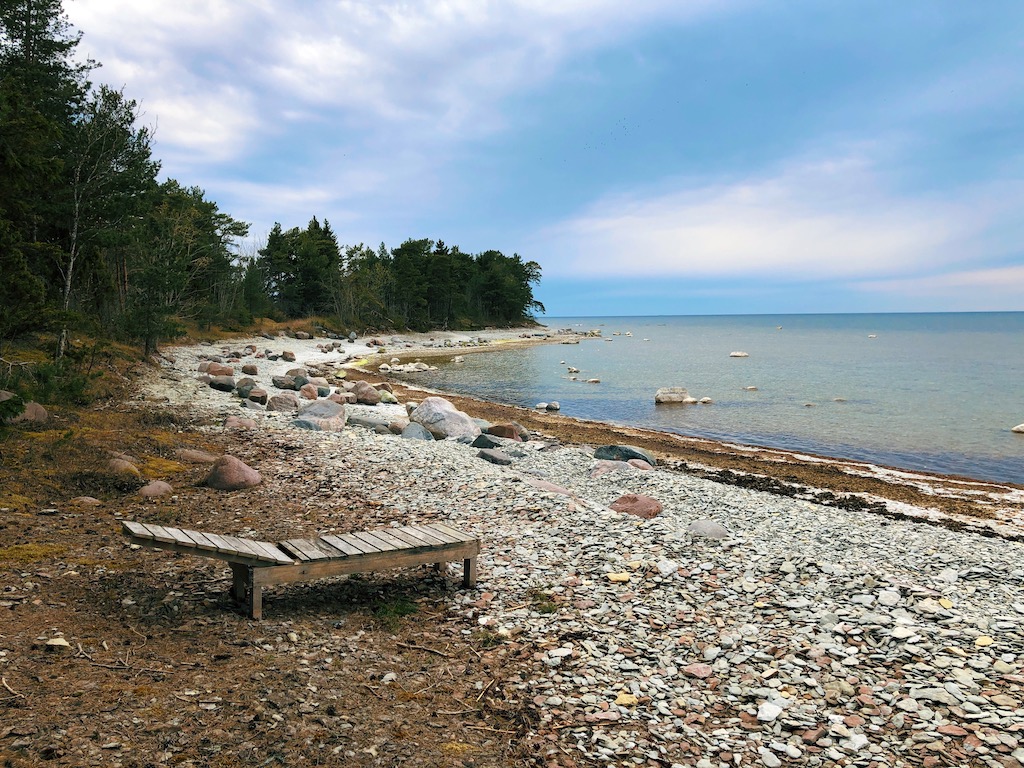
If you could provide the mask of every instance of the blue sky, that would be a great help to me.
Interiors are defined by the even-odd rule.
[[[718,0],[538,0],[425,2],[281,0],[68,0],[68,17],[85,34],[80,50],[104,64],[94,79],[120,87],[141,103],[166,175],[203,188],[222,210],[253,225],[248,250],[258,247],[275,220],[287,227],[327,218],[343,244],[397,245],[408,237],[441,239],[472,253],[494,248],[539,262],[545,275],[536,293],[551,315],[720,314],[800,312],[1024,310],[1024,4],[1018,0],[866,2]]]

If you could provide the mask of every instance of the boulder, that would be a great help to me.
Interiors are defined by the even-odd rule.
[[[34,401],[29,401],[24,403],[24,408],[21,413],[10,419],[8,423],[17,424],[40,424],[45,423],[48,419],[48,413],[42,405]]]
[[[206,463],[211,464],[216,462],[219,456],[203,450],[182,448],[175,450],[175,455],[177,459],[190,463],[197,464],[201,464]]]
[[[637,469],[644,471],[651,471],[655,468],[645,460],[639,459],[630,459],[627,464]]]
[[[748,353],[741,351],[732,351],[729,356],[732,358],[743,358],[750,357]]]
[[[388,423],[388,427],[391,433],[399,436],[410,423],[408,419],[399,417],[393,420]]]
[[[528,475],[524,475],[523,479],[525,483],[538,490],[572,497],[572,492],[562,487],[543,479],[537,478]]]
[[[218,376],[234,376],[234,370],[232,366],[227,365],[217,362],[211,362],[205,372],[215,377]]]
[[[108,469],[115,474],[124,476],[137,477],[141,477],[141,472],[132,462],[124,458],[114,457],[108,463]]]
[[[294,352],[290,351],[282,351],[279,358],[287,362],[295,362],[296,356]]]
[[[610,505],[611,509],[621,513],[633,515],[645,520],[649,520],[661,513],[663,507],[661,503],[652,497],[640,494],[629,493],[620,497]]]
[[[453,404],[443,398],[435,396],[426,397],[415,409],[410,416],[411,421],[421,424],[437,439],[468,437],[474,438],[482,432],[470,416],[455,408]]]
[[[309,374],[308,370],[303,367],[298,367],[287,370],[285,375],[294,378],[297,377],[304,377],[308,378]]]
[[[270,397],[266,405],[268,411],[283,411],[298,410],[299,406],[299,401],[295,394],[289,393],[282,393]]]
[[[396,396],[391,392],[385,389],[378,390],[380,399],[380,403],[387,404],[398,404],[399,402]]]
[[[411,422],[406,425],[401,432],[401,437],[405,439],[428,440],[433,441],[434,437],[427,429],[420,424]]]
[[[252,419],[231,415],[226,418],[224,425],[224,429],[257,429],[257,423]]]
[[[350,425],[364,428],[376,431],[379,426],[388,432],[391,432],[388,428],[388,422],[381,417],[375,417],[365,416],[358,414],[352,414],[348,416],[347,423]]]
[[[356,397],[356,402],[361,404],[372,405],[376,405],[381,402],[381,395],[379,391],[367,382],[363,381],[357,381],[353,390]]]
[[[560,411],[560,404],[556,401],[552,401],[547,403],[546,408],[547,411]]]
[[[631,459],[640,459],[653,466],[657,465],[656,459],[651,454],[644,450],[635,446],[619,445],[606,445],[597,448],[594,453],[595,459],[602,459],[620,461],[628,461]]]
[[[337,417],[333,418],[300,418],[293,421],[293,427],[314,431],[335,432],[340,432],[344,430],[347,422],[343,417]]]
[[[211,364],[210,360],[204,360],[200,361],[197,367],[197,372],[202,373],[207,372]]]
[[[482,449],[494,449],[500,447],[500,443],[492,437],[486,434],[480,434],[470,443],[471,447]]]
[[[477,455],[480,458],[494,464],[503,466],[512,464],[512,458],[500,450],[492,448],[480,450]]]
[[[1011,431],[1015,433],[1020,433],[1024,434],[1024,423],[1022,423],[1012,428]]]
[[[262,478],[259,472],[250,467],[236,457],[229,455],[224,455],[217,460],[205,482],[207,486],[218,490],[229,491],[252,487],[262,482]]]
[[[166,495],[173,492],[172,486],[166,482],[161,480],[153,480],[141,488],[139,492],[142,497],[149,498],[153,498]]]
[[[268,401],[268,394],[266,390],[257,387],[250,390],[248,394],[248,400],[261,405],[266,405]]]
[[[691,399],[687,389],[682,387],[664,387],[658,389],[655,394],[655,404],[672,403],[683,403]]]
[[[299,388],[299,397],[308,400],[317,400],[319,395],[317,387],[312,384],[307,383]]]
[[[612,472],[621,471],[631,471],[631,465],[625,461],[613,460],[598,460],[590,475],[591,479],[595,479]]]
[[[487,428],[488,434],[498,437],[519,441],[523,441],[520,432],[514,424],[496,424]]]
[[[662,513],[662,503],[642,494],[627,494],[618,498],[610,504],[610,508],[627,515],[635,515],[644,520],[648,520]]]
[[[224,375],[219,376],[214,376],[210,379],[209,384],[210,387],[218,391],[231,392],[236,388],[236,382],[232,376]]]
[[[340,391],[333,394],[328,395],[327,398],[332,401],[339,403],[352,404],[356,404],[356,397],[354,393],[345,391],[345,392]]]
[[[243,374],[250,376],[254,376],[258,374],[258,367],[253,364],[247,364],[243,365],[241,369]]]
[[[256,383],[252,378],[246,377],[236,382],[236,394],[243,399],[248,399],[250,392],[258,387]]]
[[[296,416],[300,419],[329,419],[338,418],[344,421],[346,414],[346,409],[344,405],[330,400],[319,400],[302,408]]]
[[[707,519],[698,519],[690,523],[686,529],[691,535],[720,540],[726,538],[730,535],[730,531],[723,525],[715,521]]]

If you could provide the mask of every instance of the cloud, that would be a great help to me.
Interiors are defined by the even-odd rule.
[[[372,126],[377,133],[408,130],[404,137],[413,141],[497,130],[504,124],[495,106],[503,96],[547,78],[572,53],[610,41],[655,20],[681,22],[722,7],[707,0],[639,0],[627,7],[612,0],[573,0],[564,4],[526,0],[508,3],[463,0],[367,3],[350,0],[281,3],[214,0],[77,0],[66,8],[71,22],[86,34],[81,48],[105,65],[97,78],[116,86],[126,84],[128,95],[142,101],[148,114],[161,125],[160,145],[202,161],[218,162],[245,155],[259,137],[281,132],[282,124],[304,119],[326,120],[345,128]]]
[[[946,197],[906,196],[892,192],[869,158],[857,152],[831,160],[794,161],[774,173],[721,184],[679,180],[671,190],[624,195],[598,200],[585,211],[539,234],[534,252],[541,253],[546,275],[613,276],[757,277],[773,281],[847,280],[916,274],[978,257],[977,239],[993,222],[1008,202],[999,203],[980,189]]]
[[[862,281],[855,286],[863,292],[895,295],[905,300],[919,300],[942,299],[945,306],[951,306],[961,309],[994,309],[1019,310],[1024,292],[1024,265],[1008,265],[979,269],[954,271],[940,274],[917,276],[903,279]],[[984,297],[984,303],[979,305],[977,297]]]

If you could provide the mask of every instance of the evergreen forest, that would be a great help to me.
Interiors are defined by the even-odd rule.
[[[341,245],[327,220],[312,218],[304,228],[275,225],[260,248],[249,243],[250,226],[225,212],[199,187],[160,175],[160,162],[153,154],[154,135],[138,105],[122,88],[94,82],[100,64],[77,58],[81,34],[68,23],[60,0],[0,0],[0,348],[21,336],[43,334],[53,339],[52,355],[58,360],[69,353],[69,341],[79,335],[127,341],[149,351],[188,328],[244,329],[260,317],[281,320],[314,317],[337,330],[466,328],[521,323],[543,307],[534,299],[533,288],[540,280],[539,264],[492,250],[470,255],[439,240],[410,239],[395,248]]]

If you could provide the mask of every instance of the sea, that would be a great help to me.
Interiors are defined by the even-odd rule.
[[[1024,436],[1011,430],[1024,421],[1024,312],[1005,313],[831,314],[542,318],[550,330],[600,331],[601,336],[572,345],[541,345],[489,354],[466,355],[463,363],[445,365],[416,379],[428,387],[531,408],[539,402],[558,401],[563,415],[723,441],[857,460],[889,467],[1024,485]],[[655,391],[662,387],[685,387],[694,398],[712,398],[712,405],[655,405]]]

